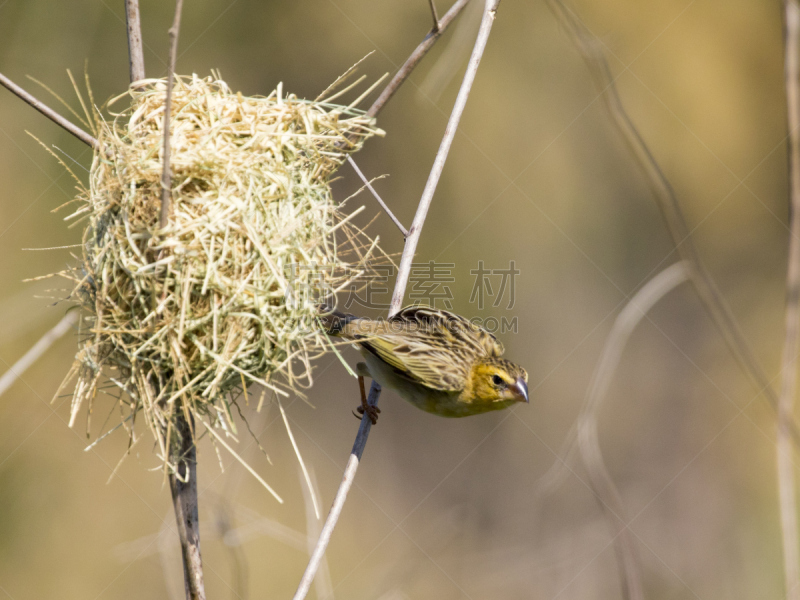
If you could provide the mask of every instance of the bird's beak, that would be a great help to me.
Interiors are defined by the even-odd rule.
[[[522,377],[518,377],[515,383],[512,387],[520,402],[523,401],[529,403],[528,387],[526,382]]]

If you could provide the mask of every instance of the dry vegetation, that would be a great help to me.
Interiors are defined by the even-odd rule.
[[[317,304],[337,290],[367,276],[379,251],[377,243],[349,221],[361,208],[347,213],[332,198],[328,180],[350,152],[356,151],[372,135],[381,134],[370,117],[350,107],[301,100],[283,94],[281,87],[266,97],[246,97],[231,91],[219,77],[177,77],[172,97],[171,133],[173,189],[168,226],[159,229],[165,81],[152,79],[109,104],[129,99],[131,105],[107,120],[96,110],[90,117],[102,151],[95,153],[88,186],[75,201],[79,206],[66,220],[84,224],[83,256],[75,269],[61,273],[75,281],[74,299],[85,309],[79,353],[67,380],[77,378],[69,424],[73,424],[83,405],[91,413],[93,400],[107,382],[119,390],[123,421],[135,441],[134,422],[140,413],[157,440],[159,452],[166,462],[176,433],[175,420],[179,414],[236,436],[232,402],[253,383],[284,396],[312,385],[311,361],[330,347],[317,322]]]

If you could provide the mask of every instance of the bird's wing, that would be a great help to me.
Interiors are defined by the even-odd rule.
[[[471,367],[476,359],[502,355],[503,347],[492,335],[458,315],[425,307],[408,307],[388,321],[359,322],[362,334],[355,334],[350,338],[394,368],[395,372],[400,376],[433,389],[444,391],[457,391],[463,389]]]
[[[400,377],[432,389],[444,391],[458,391],[463,389],[468,372],[463,363],[454,361],[451,353],[433,348],[425,344],[397,339],[392,336],[381,336],[373,338],[361,343],[361,347],[371,352],[394,369],[395,373]]]

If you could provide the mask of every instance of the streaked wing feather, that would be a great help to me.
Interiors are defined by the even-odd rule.
[[[399,376],[421,383],[429,388],[445,391],[456,391],[462,389],[467,376],[467,365],[472,364],[454,360],[453,352],[423,343],[410,343],[393,335],[387,335],[372,338],[361,343],[364,348],[370,351],[392,367]]]

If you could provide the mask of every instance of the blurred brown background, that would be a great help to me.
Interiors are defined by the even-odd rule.
[[[418,260],[452,263],[453,309],[468,316],[518,317],[519,333],[503,335],[508,356],[528,367],[532,404],[460,421],[433,417],[389,394],[327,555],[330,584],[311,591],[347,599],[458,598],[619,598],[620,592],[609,528],[577,462],[564,485],[544,497],[537,490],[577,415],[605,337],[629,295],[676,258],[646,182],[610,124],[582,62],[542,1],[504,0],[420,244]],[[787,202],[782,43],[779,3],[709,0],[579,1],[575,7],[606,48],[623,99],[677,190],[699,248],[770,378],[777,374],[782,338]],[[775,480],[774,415],[734,362],[690,288],[684,284],[661,301],[633,334],[600,416],[600,442],[632,523],[648,598],[770,598],[784,594]],[[171,504],[149,441],[142,442],[109,485],[106,481],[127,445],[119,433],[86,453],[85,422],[68,429],[66,397],[49,404],[76,351],[70,336],[61,340],[0,399],[0,599],[181,598],[182,586]],[[282,80],[287,91],[312,99],[359,58],[374,51],[361,70],[373,78],[400,65],[431,26],[425,0],[327,0],[309,1],[201,0],[185,4],[177,72],[207,74],[214,67],[242,94],[267,94]],[[201,515],[208,598],[288,598],[308,561],[304,537],[309,528],[296,459],[275,406],[250,420],[273,466],[245,434],[239,449],[287,501],[280,506],[227,454],[224,474],[207,439],[200,446]],[[90,150],[4,90],[0,92],[0,373],[4,371],[65,313],[45,297],[56,283],[22,283],[23,279],[58,270],[71,261],[69,250],[25,252],[25,248],[75,245],[81,236],[50,211],[74,195],[73,182],[26,130],[88,167]],[[122,0],[0,0],[0,71],[55,107],[57,102],[24,76],[35,76],[77,106],[65,69],[81,77],[85,61],[98,102],[123,92],[129,81]],[[403,222],[409,225],[465,67],[480,10],[474,5],[459,19],[379,117],[387,137],[370,141],[356,159],[368,175],[390,174],[375,185]],[[357,386],[335,359],[320,362],[311,406],[296,400],[286,407],[300,447],[315,475],[327,513],[356,432]],[[146,66],[150,76],[164,76],[173,3],[141,0]],[[468,302],[480,260],[489,268],[519,267],[514,309]],[[383,216],[375,226],[387,251],[400,251],[403,240]],[[93,415],[93,437],[117,422],[109,401]],[[346,166],[335,192],[342,197],[358,185]]]

